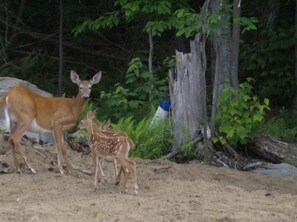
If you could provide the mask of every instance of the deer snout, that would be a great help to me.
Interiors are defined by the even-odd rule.
[[[89,96],[87,95],[83,95],[83,99],[85,100],[88,100],[89,98]]]

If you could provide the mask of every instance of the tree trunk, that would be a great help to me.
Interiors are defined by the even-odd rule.
[[[239,24],[235,22],[234,18],[242,16],[241,15],[241,13],[240,0],[234,0],[233,3],[233,20],[232,37],[231,56],[231,63],[230,82],[232,87],[235,88],[239,88],[238,75],[239,52],[240,29],[240,24]]]
[[[227,12],[222,12],[220,16],[220,20],[225,24],[229,24],[227,27],[218,27],[210,34],[211,36],[213,46],[215,55],[215,64],[213,89],[212,102],[211,118],[210,123],[210,128],[213,136],[215,129],[215,118],[217,110],[218,102],[218,98],[220,94],[223,89],[230,86],[230,82],[231,62],[230,58],[231,54],[231,42],[229,41],[231,36],[231,31],[229,22],[229,16]],[[211,14],[215,14],[221,8],[223,4],[226,4],[224,0],[213,0],[210,4],[210,8]]]
[[[230,86],[230,76],[231,64],[230,60],[231,50],[231,29],[229,20],[229,16],[228,12],[222,11],[220,17],[221,23],[225,24],[225,26],[216,28],[213,32],[210,33],[212,42],[215,51],[216,57],[219,61],[217,68],[214,72],[217,72],[219,86],[218,84],[218,91],[219,93],[225,88]],[[211,14],[214,14],[221,10],[221,7],[226,4],[226,0],[212,0],[210,6],[210,10]]]
[[[205,155],[208,159],[211,154],[211,149],[207,144],[207,126],[206,99],[206,90],[205,75],[206,67],[205,42],[205,37],[200,34],[198,34],[194,40],[190,42],[191,53],[184,53],[176,51],[176,71],[170,70],[170,86],[171,106],[173,113],[173,123],[174,137],[176,141],[171,153],[167,155],[168,158],[172,157],[182,150],[183,146],[189,142],[193,142],[193,146],[205,148]]]
[[[60,0],[59,5],[60,16],[59,27],[59,63],[58,80],[58,96],[62,96],[62,84],[63,66],[63,0]]]
[[[295,88],[294,92],[295,91],[293,104],[293,108],[296,112],[297,110],[297,45],[295,42]],[[295,2],[295,39],[297,39],[297,0]]]
[[[153,37],[151,32],[148,33],[149,37],[149,46],[150,50],[149,51],[148,66],[149,71],[153,76],[153,51],[154,53]]]

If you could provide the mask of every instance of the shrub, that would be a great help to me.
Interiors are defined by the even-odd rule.
[[[254,138],[259,135],[260,131],[259,126],[263,122],[265,114],[265,110],[269,110],[269,100],[265,98],[262,104],[257,96],[252,95],[252,86],[248,82],[240,84],[240,89],[236,89],[229,87],[223,90],[222,94],[220,96],[219,101],[218,112],[216,118],[216,125],[221,136],[217,138],[218,137],[213,138],[214,142],[229,143],[234,146],[239,143],[246,144]]]

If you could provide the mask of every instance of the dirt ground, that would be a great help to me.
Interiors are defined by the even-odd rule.
[[[71,174],[61,176],[57,171],[55,149],[51,147],[43,147],[25,142],[25,146],[29,157],[32,161],[37,174],[33,175],[24,169],[22,174],[13,173],[12,155],[3,139],[0,143],[2,145],[0,159],[1,170],[0,179],[0,221],[32,221],[36,222],[43,221],[52,222],[77,221],[81,222],[88,221],[112,221],[116,222],[125,221],[196,221],[205,222],[209,221],[228,222],[246,221],[273,222],[297,221],[297,178],[258,175],[250,172],[241,172],[234,170],[203,165],[198,163],[184,164],[178,164],[165,160],[149,160],[135,159],[137,163],[137,170],[140,192],[138,196],[133,195],[132,183],[128,194],[120,194],[120,187],[114,185],[115,180],[112,162],[108,161],[104,168],[108,180],[98,183],[98,189],[93,192],[93,177],[74,170]],[[73,165],[90,170],[92,166],[90,155],[83,154],[68,149],[68,155]]]

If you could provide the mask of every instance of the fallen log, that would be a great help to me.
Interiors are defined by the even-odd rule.
[[[254,143],[250,148],[251,151],[264,159],[273,163],[280,163],[284,162],[297,166],[297,144],[284,142],[277,139],[269,135],[266,135],[266,134],[256,139]]]

